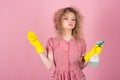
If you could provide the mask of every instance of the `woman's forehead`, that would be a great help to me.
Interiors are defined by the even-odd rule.
[[[72,16],[72,17],[76,17],[74,13],[72,12],[66,12],[63,16],[67,17]]]

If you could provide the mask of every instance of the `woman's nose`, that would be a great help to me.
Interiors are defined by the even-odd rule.
[[[68,22],[71,23],[72,21],[72,19],[69,19]]]

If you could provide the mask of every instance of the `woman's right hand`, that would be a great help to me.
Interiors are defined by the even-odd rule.
[[[27,35],[27,38],[31,45],[35,47],[37,54],[42,54],[44,51],[44,47],[43,47],[35,33],[31,31],[29,31]]]

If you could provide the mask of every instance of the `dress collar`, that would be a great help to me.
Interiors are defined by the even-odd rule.
[[[72,36],[68,41],[64,39],[64,38],[60,36],[56,36],[57,39],[60,40],[67,42],[74,41],[76,39]]]

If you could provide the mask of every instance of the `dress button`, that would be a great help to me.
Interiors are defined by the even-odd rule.
[[[66,52],[67,53],[68,53],[67,49]]]
[[[68,68],[69,68],[69,65],[65,66]]]

